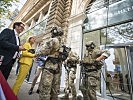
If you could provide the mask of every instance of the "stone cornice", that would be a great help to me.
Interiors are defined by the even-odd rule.
[[[33,19],[33,17],[34,17],[38,14],[43,10],[45,12],[46,11],[47,12],[48,11],[50,2],[47,2],[46,4],[35,13],[34,12],[32,16],[28,18],[29,19],[24,22],[27,23]],[[45,8],[45,9],[44,10],[44,8]],[[23,20],[22,19],[22,21],[23,21]]]
[[[50,4],[51,1],[49,0],[39,0],[29,11],[22,19],[22,21],[26,22],[26,21],[39,11],[40,11],[40,8],[47,6],[49,4]]]
[[[69,18],[69,23],[71,23],[72,21],[72,23],[78,20],[84,20],[86,18],[86,14],[82,12],[83,13],[81,13],[77,15],[71,16]]]

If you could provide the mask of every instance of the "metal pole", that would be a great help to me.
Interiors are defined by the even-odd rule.
[[[102,68],[101,69],[101,96],[102,98],[106,98],[106,81],[105,83],[106,79],[105,81],[106,77],[106,65],[104,61],[104,64]]]
[[[130,53],[133,52],[132,50],[131,52],[131,46],[128,47],[125,47],[125,50],[127,58],[127,63],[128,71],[129,75],[128,76],[129,80],[130,90],[129,89],[131,96],[131,100],[133,100],[133,72],[132,74],[133,68],[132,60],[131,56],[133,56],[133,54]]]

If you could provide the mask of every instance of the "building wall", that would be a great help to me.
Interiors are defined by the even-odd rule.
[[[85,9],[87,5],[90,1],[91,0],[73,0],[72,3],[71,15],[70,16],[68,20],[69,20],[68,31],[66,39],[67,41],[67,45],[71,47],[73,51],[75,51],[80,57],[81,59],[82,43],[82,24],[84,20],[86,17],[84,13]],[[39,17],[38,18],[38,23],[42,21],[43,17],[41,16],[43,16],[43,12],[49,11],[48,10],[51,0],[34,0],[36,2],[33,2],[33,0],[28,0],[27,1],[21,10],[19,14],[14,20],[10,26],[11,27],[14,22],[17,21],[23,21],[26,25],[26,30],[24,31],[26,31],[30,28],[34,27],[34,26],[36,23],[35,18]],[[76,87],[78,88],[79,83],[80,67],[78,67],[77,72],[78,73],[77,76],[76,85],[77,83]],[[37,39],[39,39],[38,42],[41,42],[39,41],[43,36],[43,34],[39,34],[41,35],[38,35]],[[44,3],[44,5],[41,5],[41,3]],[[25,32],[23,33],[27,34]],[[49,2],[46,2],[47,1]]]
[[[81,49],[82,41],[82,26],[83,22],[86,17],[85,13],[84,12],[87,5],[91,0],[73,0],[72,6],[71,13],[69,20],[68,36],[67,39],[67,45],[70,45],[72,49],[75,49],[73,50],[77,52],[75,53],[78,53],[81,57],[81,51],[82,47]]]
[[[78,49],[78,51],[75,51],[79,54],[80,54],[81,48],[82,32],[82,25],[83,21],[85,18],[84,9],[86,5],[90,0],[73,0],[72,4],[71,15],[69,19],[69,26],[68,30],[67,39],[69,42],[67,42],[67,44],[73,46],[72,48],[76,50],[77,47]],[[44,13],[42,13],[48,11],[48,10],[51,0],[27,0],[23,7],[22,8],[18,15],[13,21],[9,27],[11,28],[14,22],[19,21],[21,21],[25,23],[26,27],[25,32],[22,33],[24,33],[29,29],[33,27],[34,27],[35,24],[41,22],[43,18],[44,17],[42,17]],[[38,21],[36,22],[35,20],[37,17]],[[42,37],[41,35],[37,38],[41,38]],[[35,9],[39,9],[38,10],[35,12]],[[41,3],[44,3],[44,5],[41,5]],[[46,11],[43,10],[47,9],[46,10]],[[45,2],[48,1],[50,2]],[[76,38],[76,43],[75,41]],[[73,45],[75,44],[76,46]],[[39,5],[39,8],[38,7]]]
[[[27,0],[23,7],[21,9],[18,15],[17,16],[10,25],[9,28],[11,28],[14,22],[18,21],[22,21],[25,25],[25,31],[21,34],[19,35],[25,34],[26,31],[33,27],[37,24],[41,22],[44,18],[44,16],[48,10],[50,2],[52,1],[48,0],[44,0],[46,1],[42,0]]]
[[[71,11],[71,15],[69,19],[69,23],[68,34],[67,41],[67,45],[71,47],[73,51],[74,51],[79,55],[80,59],[82,55],[81,56],[82,51],[81,53],[82,49],[82,26],[83,22],[86,17],[85,13],[84,12],[87,6],[91,0],[73,0],[72,8]],[[76,87],[78,93],[80,78],[80,66],[78,66],[77,68],[76,83]]]

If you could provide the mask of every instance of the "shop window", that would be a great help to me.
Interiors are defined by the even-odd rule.
[[[132,35],[133,31],[133,22],[130,22],[123,24],[110,27],[102,29],[101,30],[101,43],[102,45],[107,44],[113,44],[124,43],[128,43],[133,42],[133,33]],[[106,36],[107,34],[107,38]]]
[[[84,44],[89,41],[93,41],[98,47],[100,44],[100,30],[96,30],[98,31],[89,32],[88,34],[84,34]]]
[[[131,90],[130,92],[131,85],[129,81],[130,77],[129,74],[129,70],[127,62],[126,57],[125,49],[123,48],[110,48],[109,51],[111,52],[111,56],[109,58],[105,60],[106,66],[106,90],[107,96],[111,96],[111,93],[113,97],[124,100],[132,100],[130,99],[131,97],[130,98],[131,94]]]
[[[38,22],[39,17],[37,17],[33,20],[35,21],[35,25],[39,23]]]
[[[33,29],[34,30],[33,33],[35,35],[43,34],[45,32],[46,24],[46,20],[43,20],[43,21],[36,25]]]
[[[28,24],[27,22],[28,29],[27,30],[30,28],[31,24],[31,22],[29,22]]]
[[[89,31],[96,29],[101,28],[108,26],[109,26],[120,23],[124,23],[126,21],[132,20],[133,18],[133,1],[131,0],[96,0],[96,1],[91,3],[86,9],[87,18],[85,18],[89,21],[86,23],[86,20],[83,26],[84,27],[83,30],[84,32]]]
[[[46,20],[48,16],[48,11],[44,13],[43,16],[43,20]]]
[[[84,21],[83,26],[83,56],[85,53],[85,43],[88,41],[93,41],[99,49],[102,44],[107,49],[110,45],[119,44],[133,43],[133,21],[132,23],[133,15],[133,1],[131,0],[95,0],[90,4],[89,4],[86,10],[87,17]],[[131,86],[132,88],[130,81],[131,79],[129,67],[129,63],[131,63],[132,62],[127,62],[128,57],[126,53],[126,49],[124,48],[116,47],[114,48],[109,48],[108,50],[110,51],[111,55],[108,59],[105,60],[106,70],[106,74],[105,78],[107,83],[106,84],[106,90],[107,96],[111,96],[112,93],[112,95],[113,97],[124,100],[131,100]],[[100,92],[100,87],[99,88],[98,86],[97,91]],[[110,91],[111,89],[111,94],[110,95]]]

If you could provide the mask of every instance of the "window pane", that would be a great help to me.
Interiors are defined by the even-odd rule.
[[[131,20],[133,19],[133,0],[110,0],[109,4],[107,1],[108,0],[96,0],[96,1],[88,6],[86,10],[87,17],[85,21],[84,22],[83,28],[83,32],[86,32],[91,30],[96,29],[102,28],[108,25],[113,25],[121,22],[121,23],[126,21]]]
[[[106,78],[107,84],[106,82],[107,89],[106,87],[107,91],[106,91],[108,96],[112,96],[111,95],[109,91],[110,90],[113,96],[117,98],[119,98],[125,100],[130,100],[131,97],[129,96],[131,95],[130,92],[130,88],[131,84],[129,82],[129,72],[127,63],[126,58],[127,60],[125,50],[124,48],[113,48],[109,49],[109,50],[111,54],[111,56],[107,59],[105,61],[107,66],[106,70],[107,68],[106,73]]]
[[[111,41],[109,42],[114,44],[119,43],[126,43],[133,42],[133,22],[128,22],[130,23],[127,23],[115,26],[108,28],[108,32],[107,30],[108,36],[108,41]]]

